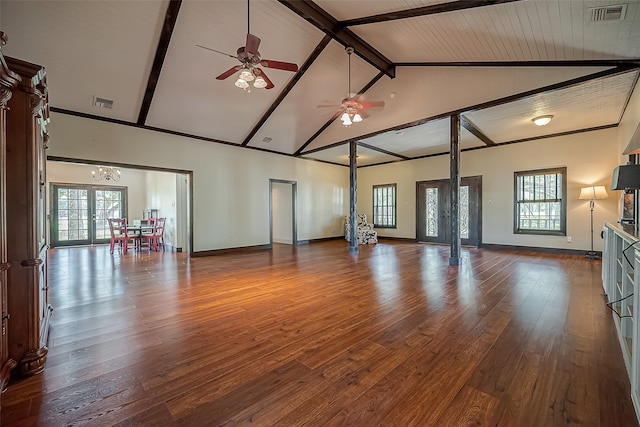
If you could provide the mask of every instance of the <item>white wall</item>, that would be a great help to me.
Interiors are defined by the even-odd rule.
[[[590,245],[589,201],[577,199],[581,187],[591,185],[604,185],[609,188],[613,168],[618,164],[619,156],[616,148],[617,138],[616,128],[561,137],[463,152],[460,159],[461,176],[483,175],[483,243],[588,250]],[[568,178],[567,235],[572,237],[572,244],[563,236],[542,236],[513,234],[513,172],[518,171],[547,168],[566,165]],[[408,238],[416,238],[416,181],[449,178],[449,156],[438,156],[429,158],[358,169],[358,210],[372,216],[372,186],[378,184],[397,183],[398,199],[398,229],[378,229],[379,235]],[[602,241],[598,235],[604,220],[616,221],[620,191],[609,191],[611,198],[597,201],[594,216],[594,248],[602,251]]]
[[[47,198],[47,212],[50,216],[52,212],[50,207],[51,197],[51,183],[94,185],[107,186],[126,187],[128,198],[127,212],[124,214],[129,218],[140,218],[145,204],[146,192],[146,176],[144,171],[126,169],[122,169],[121,180],[117,182],[103,181],[95,181],[92,177],[91,173],[96,166],[75,164],[61,162],[47,161],[47,191],[49,195]]]
[[[298,182],[298,239],[303,240],[343,235],[343,218],[348,210],[348,168],[203,141],[56,113],[52,113],[50,132],[52,137],[47,154],[53,156],[193,171],[193,245],[195,251],[269,244],[269,179],[293,180]]]
[[[146,171],[146,186],[147,190],[146,199],[146,209],[158,209],[158,217],[166,217],[164,242],[174,248],[178,248],[177,239],[177,213],[176,209],[177,201],[176,174],[167,172]]]

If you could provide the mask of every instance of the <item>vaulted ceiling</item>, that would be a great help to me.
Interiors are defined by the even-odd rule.
[[[284,0],[180,1],[1,1],[0,28],[10,38],[3,53],[47,67],[50,106],[56,111],[195,137],[213,143],[222,143],[348,165],[348,140],[358,140],[358,166],[423,157],[449,152],[450,114],[461,114],[461,149],[466,150],[618,125],[638,77],[640,64],[640,2],[636,0],[480,0],[476,1],[396,0],[329,0],[303,1]],[[275,88],[243,90],[234,86],[235,76],[219,81],[215,77],[238,63],[235,58],[198,47],[203,46],[233,55],[244,43],[248,30],[262,40],[259,48],[262,58],[297,63],[298,73],[264,68]],[[371,116],[348,127],[334,118],[341,100],[347,96],[349,81],[347,46],[354,47],[350,68],[350,87],[368,101],[384,101],[384,108],[368,110]],[[536,127],[530,119],[540,115],[554,115],[549,126]],[[103,108],[96,98],[113,101],[112,108]]]

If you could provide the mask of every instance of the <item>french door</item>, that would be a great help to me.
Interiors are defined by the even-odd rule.
[[[451,243],[450,228],[451,215],[450,206],[450,181],[446,180],[440,180],[417,182],[417,236],[419,242],[446,243]],[[482,242],[481,232],[482,228],[481,196],[482,176],[461,178],[459,198],[460,212],[459,211],[461,244],[473,246],[480,246]]]
[[[126,216],[126,187],[121,187],[86,185],[64,185],[52,184],[52,193],[51,246],[82,245],[105,243],[110,240],[110,233],[107,218],[121,218]]]

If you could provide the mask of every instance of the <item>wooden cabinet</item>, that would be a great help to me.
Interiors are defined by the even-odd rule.
[[[7,208],[5,199],[6,187],[6,110],[7,104],[19,82],[21,78],[9,69],[0,51],[0,309],[1,321],[0,332],[0,390],[4,390],[8,383],[11,370],[16,366],[16,361],[8,357],[8,318],[7,295],[7,272],[10,268],[7,256],[6,235],[7,231],[6,224],[6,212]],[[4,33],[0,31],[0,47],[6,43],[7,39]]]
[[[602,274],[604,290],[607,296],[608,304],[612,311],[613,318],[626,367],[631,382],[631,396],[637,415],[640,415],[640,335],[638,307],[640,307],[640,256],[640,243],[638,231],[632,226],[624,226],[606,223],[604,230],[604,247],[602,265]]]
[[[49,321],[52,309],[48,302],[47,269],[45,174],[46,160],[45,150],[48,139],[46,127],[49,121],[47,97],[46,74],[43,67],[23,61],[5,57],[8,68],[20,76],[21,80],[7,103],[6,118],[5,175],[6,182],[5,192],[6,250],[8,263],[12,266],[7,270],[7,281],[6,288],[9,319],[7,323],[8,357],[18,362],[19,374],[32,375],[41,372],[44,368],[47,352],[46,342],[48,337]]]

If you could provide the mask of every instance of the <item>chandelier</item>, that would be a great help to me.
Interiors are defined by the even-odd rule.
[[[92,176],[95,181],[112,181],[116,182],[120,180],[121,176],[121,172],[118,168],[104,167],[101,166],[96,168],[97,169],[92,171]]]

